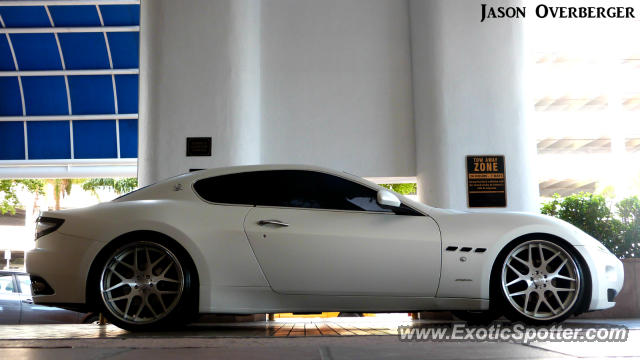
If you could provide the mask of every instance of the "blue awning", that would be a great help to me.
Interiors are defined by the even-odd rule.
[[[0,160],[96,159],[137,158],[138,109],[139,28],[140,4],[77,5],[17,6],[4,6],[0,3],[0,72]]]

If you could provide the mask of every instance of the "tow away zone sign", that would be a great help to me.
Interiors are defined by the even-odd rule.
[[[473,208],[506,207],[507,203],[506,192],[505,160],[504,155],[471,155],[466,157],[467,179],[468,207]]]

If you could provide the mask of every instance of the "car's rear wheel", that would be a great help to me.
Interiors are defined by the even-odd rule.
[[[499,284],[505,311],[505,316],[513,321],[520,321],[533,325],[544,325],[563,321],[573,314],[580,305],[585,287],[579,260],[572,247],[554,239],[534,239],[521,242],[506,251],[496,264],[500,265],[499,279],[494,278],[494,284]]]
[[[195,293],[192,278],[193,271],[184,250],[165,241],[133,241],[120,246],[104,260],[99,279],[100,309],[111,323],[122,328],[135,331],[147,331],[163,329],[186,324],[197,310],[192,307]]]

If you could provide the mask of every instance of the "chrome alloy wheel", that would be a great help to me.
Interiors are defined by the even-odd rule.
[[[182,294],[184,286],[184,276],[181,265],[173,253],[163,246],[150,242],[137,242],[126,245],[111,256],[103,268],[100,286],[103,301],[110,313],[125,322],[136,324],[148,324],[159,320],[169,314],[178,303]]]
[[[501,275],[501,284],[505,295],[513,307],[524,316],[534,319],[543,320],[550,320],[563,316],[572,308],[578,297],[580,289],[580,273],[574,260],[563,248],[552,242],[541,240],[532,240],[519,245],[508,255],[503,265]]]

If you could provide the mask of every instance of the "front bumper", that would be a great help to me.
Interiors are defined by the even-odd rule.
[[[590,273],[592,281],[592,293],[591,300],[588,311],[608,309],[612,307],[616,304],[614,299],[615,295],[619,294],[622,288],[624,280],[624,268],[622,263],[617,257],[612,254],[601,251],[594,247],[590,246],[575,246],[587,263]]]
[[[61,304],[86,304],[86,286],[88,273],[93,260],[105,244],[88,239],[67,235],[56,231],[38,239],[34,250],[28,251],[25,256],[26,271],[33,277],[40,277],[49,285],[53,293],[49,295],[33,296],[34,303],[50,305]]]

